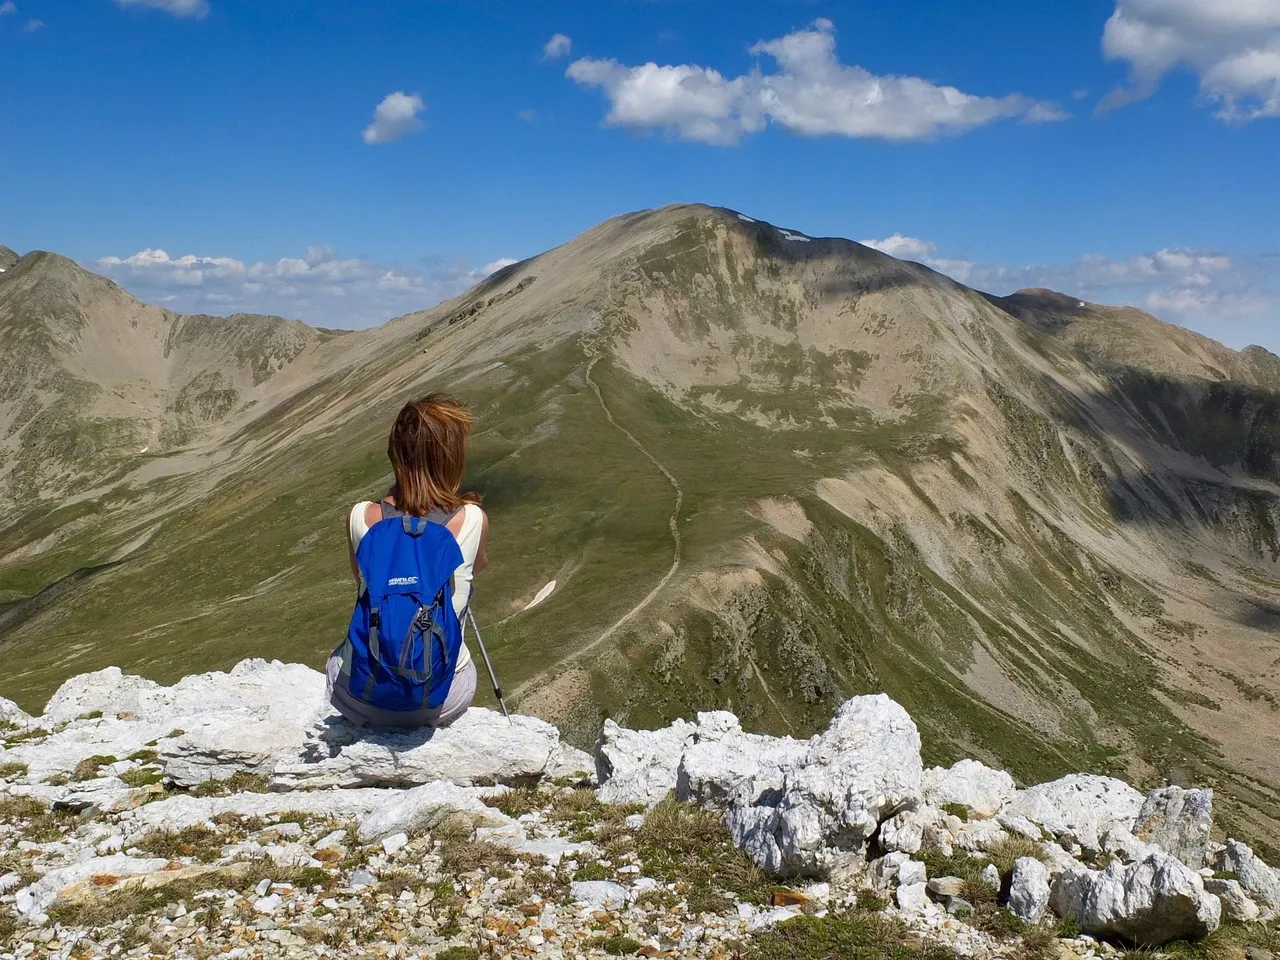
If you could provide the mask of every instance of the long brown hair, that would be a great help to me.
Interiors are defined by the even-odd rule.
[[[474,418],[465,406],[452,397],[441,393],[432,393],[421,399],[407,403],[401,410],[390,433],[387,453],[395,474],[394,496],[398,510],[414,516],[425,516],[433,507],[452,512],[464,503],[480,503],[481,497],[476,493],[458,494],[465,468],[467,440]]]

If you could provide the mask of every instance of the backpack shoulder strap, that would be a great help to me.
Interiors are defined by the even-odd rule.
[[[465,504],[460,506],[451,512],[440,508],[432,508],[425,517],[428,522],[446,525],[465,508]],[[381,518],[383,520],[404,515],[388,499],[380,500]]]

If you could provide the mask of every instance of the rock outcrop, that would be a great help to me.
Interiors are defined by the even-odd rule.
[[[0,922],[10,908],[30,932],[50,929],[50,913],[121,891],[191,890],[190,884],[257,884],[242,909],[264,918],[256,929],[292,944],[275,920],[297,891],[262,874],[317,870],[350,891],[375,890],[381,870],[400,874],[436,855],[432,835],[469,836],[462,860],[497,849],[568,897],[563,907],[583,917],[649,909],[646,892],[678,897],[685,888],[646,876],[640,859],[603,859],[604,838],[643,830],[649,816],[673,817],[668,798],[714,811],[730,840],[774,877],[822,881],[807,888],[824,903],[856,904],[860,887],[895,905],[888,908],[927,937],[944,936],[967,954],[981,953],[984,935],[963,920],[977,909],[974,882],[999,893],[999,905],[1031,925],[1055,913],[1092,936],[1148,945],[1209,934],[1225,919],[1239,924],[1280,917],[1280,875],[1242,842],[1211,843],[1212,792],[1166,786],[1145,796],[1117,779],[1079,773],[1018,790],[1009,774],[970,760],[923,770],[918,729],[903,708],[882,694],[846,701],[825,731],[807,741],[745,733],[735,715],[719,710],[654,731],[634,731],[606,721],[594,759],[560,740],[557,729],[538,719],[472,709],[448,729],[415,732],[357,729],[323,704],[323,677],[303,666],[247,660],[229,672],[189,677],[169,688],[110,669],[67,681],[38,718],[0,702],[0,858],[23,869],[0,876]],[[764,909],[743,902],[723,920],[723,928],[745,937],[814,907],[808,893]],[[55,839],[27,840],[8,816],[46,817],[69,814]],[[929,877],[925,861],[935,853],[969,863],[954,876]],[[996,848],[1013,836],[1033,852],[1000,871]],[[514,931],[536,912],[542,930],[555,926],[555,907],[527,903]],[[610,813],[602,834],[581,819],[592,807]],[[595,796],[579,788],[592,765],[600,778]],[[591,874],[559,873],[580,863],[596,864]],[[1102,871],[1086,865],[1094,856],[1112,859]],[[511,903],[495,894],[489,910],[510,909]],[[694,941],[680,940],[691,956],[704,956]],[[645,815],[609,804],[644,805]],[[1219,872],[1199,871],[1208,857]]]
[[[1247,844],[1237,840],[1229,839],[1219,857],[1218,870],[1232,874],[1242,887],[1256,902],[1260,912],[1260,919],[1271,920],[1280,917],[1280,872],[1264,863]]]
[[[1219,927],[1222,909],[1220,899],[1206,891],[1200,875],[1172,856],[1156,853],[1136,864],[1124,865],[1114,861],[1100,872],[1082,867],[1065,872],[1057,877],[1051,889],[1050,904],[1059,916],[1074,921],[1082,931],[1097,936],[1112,936],[1141,945],[1159,945],[1176,939],[1203,937]]]
[[[1021,857],[1016,860],[1011,875],[1008,897],[1008,907],[1018,918],[1028,923],[1036,923],[1043,917],[1050,898],[1049,871],[1042,861],[1031,857]]]
[[[864,855],[867,842],[881,822],[899,810],[918,801],[922,769],[918,729],[905,710],[885,695],[855,697],[843,705],[826,731],[811,742],[799,766],[749,777],[735,789],[727,804],[726,822],[736,842],[767,870],[778,875],[820,874],[848,856]]]
[[[1153,791],[1145,800],[1137,816],[1132,833],[1139,841],[1155,846],[1176,857],[1195,871],[1205,866],[1212,821],[1212,789],[1187,790],[1177,786],[1170,786]]]
[[[921,794],[924,803],[940,809],[950,804],[964,806],[974,818],[994,818],[1017,793],[1013,778],[1007,772],[992,769],[975,760],[963,759],[949,768],[930,768],[922,773]]]
[[[1092,853],[1101,852],[1101,837],[1112,826],[1131,827],[1144,801],[1143,795],[1127,784],[1115,778],[1086,774],[1072,774],[1052,782],[1036,785],[1019,791],[1003,811],[1009,818],[1021,818],[1043,829],[1070,851],[1073,847]]]

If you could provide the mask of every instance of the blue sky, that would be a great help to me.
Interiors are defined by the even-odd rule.
[[[996,293],[1042,284],[1102,302],[1130,302],[1239,346],[1256,341],[1280,352],[1280,0],[994,0],[985,4],[694,0],[487,3],[392,0],[0,0],[0,242],[19,250],[54,249],[114,278],[146,299],[186,310],[279,312],[329,326],[365,326],[455,294],[495,264],[540,252],[617,213],[681,200],[721,204],[805,233],[868,240]]]

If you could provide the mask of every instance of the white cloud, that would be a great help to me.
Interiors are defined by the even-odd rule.
[[[208,15],[209,9],[208,0],[114,0],[120,7],[134,7],[155,9],[163,11],[180,18],[202,18]]]
[[[311,246],[300,256],[250,263],[231,257],[191,255],[173,256],[160,248],[148,248],[126,257],[108,256],[88,265],[118,282],[142,299],[185,312],[253,312],[298,317],[320,326],[358,327],[380,323],[393,316],[425,308],[463,292],[492,272],[516,261],[504,257],[476,269],[463,261],[438,258],[425,262],[421,269],[357,258],[342,258],[332,247]]]
[[[373,122],[362,132],[365,144],[389,143],[421,128],[423,124],[417,115],[426,108],[422,99],[418,94],[409,95],[399,91],[387,95],[376,107]]]
[[[563,58],[571,53],[572,47],[571,37],[560,33],[555,33],[546,43],[543,48],[543,59],[546,60]]]
[[[531,123],[536,121],[538,116],[537,111],[533,109],[523,109],[517,112],[516,116],[523,121]]]
[[[6,1],[0,4],[0,16],[9,15],[17,13],[18,9],[17,5],[11,0],[4,0]]]
[[[26,22],[23,29],[27,33],[33,33],[45,27],[46,26],[45,22],[37,19],[31,19]]]
[[[1127,61],[1131,69],[1128,86],[1111,91],[1099,106],[1103,111],[1149,96],[1168,72],[1185,65],[1198,75],[1202,94],[1218,105],[1217,116],[1229,120],[1247,120],[1265,117],[1280,117],[1280,0],[1117,0],[1115,11],[1106,23],[1102,40],[1103,53],[1108,59]]]
[[[1192,324],[1260,316],[1280,308],[1280,258],[1235,258],[1218,252],[1171,248],[1119,258],[1094,253],[1086,254],[1072,263],[1059,265],[1036,264],[1014,267],[938,256],[935,243],[897,233],[883,239],[860,241],[899,259],[916,260],[967,285],[1002,296],[1023,288],[1048,288],[1096,302],[1135,304],[1166,320]]]
[[[900,233],[895,233],[881,240],[869,239],[859,241],[863,244],[900,259],[921,260],[932,255],[936,247],[934,243],[907,236]]]
[[[808,28],[750,47],[752,55],[769,55],[778,65],[777,72],[754,71],[731,79],[712,68],[694,65],[623,65],[612,59],[582,58],[570,64],[566,75],[582,86],[600,88],[610,103],[605,123],[636,129],[660,129],[681,139],[729,146],[772,123],[794,134],[809,136],[831,135],[901,141],[926,139],[966,131],[1001,118],[1018,117],[1031,123],[1063,119],[1067,116],[1055,106],[1016,94],[997,98],[972,95],[916,77],[873,74],[861,67],[845,65],[836,56],[833,23],[821,18]]]

